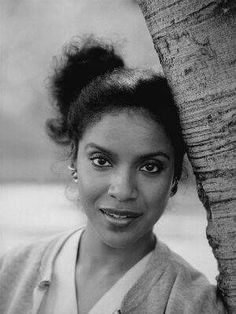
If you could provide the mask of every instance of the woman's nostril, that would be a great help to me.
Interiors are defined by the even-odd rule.
[[[123,200],[132,199],[136,198],[138,194],[137,192],[137,188],[135,184],[135,183],[130,180],[119,178],[119,179],[112,183],[109,188],[108,190],[108,194],[113,197],[118,198],[116,199]]]

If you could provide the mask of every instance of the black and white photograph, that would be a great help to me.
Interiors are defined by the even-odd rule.
[[[0,314],[236,314],[236,126],[236,2],[229,0],[42,0],[1,0],[0,6]]]

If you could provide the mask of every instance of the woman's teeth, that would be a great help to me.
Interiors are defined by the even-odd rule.
[[[112,212],[109,210],[104,209],[100,209],[101,212],[106,215],[117,219],[121,219],[134,218],[136,218],[131,215],[123,214],[116,214]]]
[[[122,219],[131,218],[130,216],[122,216],[114,214],[109,214],[111,213],[107,214],[109,213],[104,213],[107,215],[118,219]]]

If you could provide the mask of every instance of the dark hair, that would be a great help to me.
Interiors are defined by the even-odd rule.
[[[104,113],[109,113],[126,109],[137,110],[149,115],[153,119],[163,126],[173,145],[175,154],[175,179],[179,181],[182,171],[182,165],[185,148],[182,136],[178,110],[176,105],[170,88],[166,79],[150,70],[131,69],[125,66],[122,58],[115,53],[113,46],[102,43],[90,38],[81,43],[73,43],[66,47],[63,58],[56,68],[51,80],[51,90],[54,102],[58,113],[57,117],[47,121],[47,130],[50,137],[57,143],[65,145],[71,145],[71,149],[70,153],[73,160],[77,157],[78,143],[87,127],[100,119]]]

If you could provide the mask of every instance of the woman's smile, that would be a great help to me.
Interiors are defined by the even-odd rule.
[[[136,221],[137,219],[138,218],[142,216],[142,213],[137,213],[139,212],[132,211],[125,209],[117,209],[105,207],[101,207],[100,209],[99,207],[100,212],[102,213],[109,223],[110,223],[115,226],[120,227],[126,227],[130,224]]]
[[[174,170],[174,155],[172,146],[163,128],[146,115],[142,115],[137,111],[130,112],[126,110],[118,113],[106,114],[96,123],[87,129],[79,143],[79,147],[77,159],[78,183],[81,204],[88,219],[86,232],[94,232],[94,237],[112,247],[128,246],[151,233],[154,225],[162,214],[169,198]]]

